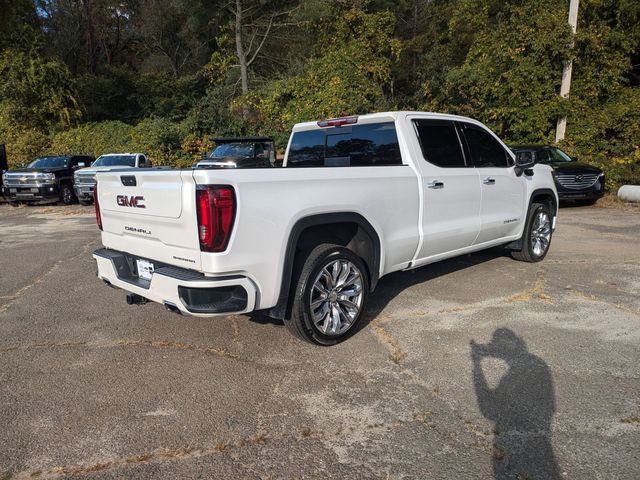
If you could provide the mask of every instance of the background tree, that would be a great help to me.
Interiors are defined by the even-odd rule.
[[[10,163],[20,163],[39,153],[72,150],[86,145],[86,151],[97,155],[107,150],[146,148],[162,162],[188,166],[216,135],[273,134],[282,148],[293,122],[390,109],[435,110],[468,115],[484,121],[508,142],[552,142],[557,115],[568,115],[568,130],[563,146],[582,159],[601,164],[607,171],[610,188],[627,181],[640,182],[640,3],[636,0],[582,0],[574,49],[568,49],[567,0],[11,0],[0,0],[0,76],[0,141],[8,143]],[[571,96],[562,100],[558,94],[563,61],[573,58],[574,72]]]

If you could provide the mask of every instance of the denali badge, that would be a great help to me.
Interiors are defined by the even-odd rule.
[[[151,233],[150,231],[145,229],[127,226],[125,226],[124,228],[126,232],[127,231],[145,234],[147,235],[151,235]]]
[[[147,208],[144,204],[144,196],[134,196],[118,195],[116,199],[119,206],[139,208]]]

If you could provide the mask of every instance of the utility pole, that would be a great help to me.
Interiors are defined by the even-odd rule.
[[[568,60],[564,62],[561,85],[560,95],[563,99],[569,96],[572,74],[572,60]],[[571,27],[573,37],[576,33],[579,0],[570,0],[568,23]],[[564,116],[558,119],[557,124],[555,142],[557,143],[565,138],[567,117]],[[572,39],[570,47],[573,48],[574,44],[572,37]]]

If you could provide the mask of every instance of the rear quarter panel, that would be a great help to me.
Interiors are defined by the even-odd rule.
[[[258,286],[261,293],[257,308],[270,308],[276,304],[281,283],[285,252],[289,235],[296,222],[307,216],[336,212],[349,212],[358,213],[368,220],[378,234],[381,244],[380,275],[406,267],[414,254],[418,243],[418,223],[419,207],[418,178],[409,166],[381,166],[377,167],[316,168],[285,168],[242,170],[195,170],[193,174],[196,184],[218,184],[231,185],[236,189],[237,205],[236,219],[228,248],[223,253],[201,253],[201,268],[206,273],[242,274],[252,279]]]

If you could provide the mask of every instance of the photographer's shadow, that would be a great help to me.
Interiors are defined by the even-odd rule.
[[[553,381],[549,367],[542,359],[529,352],[524,341],[509,329],[501,328],[495,331],[490,343],[481,345],[471,341],[471,354],[473,365],[473,380],[479,408],[484,417],[494,422],[494,448],[492,456],[495,479],[515,479],[524,478],[547,479],[559,479],[560,475],[553,450],[551,438],[551,424],[555,409],[555,403]],[[481,364],[482,359],[491,357],[503,360],[508,366],[508,370],[494,390],[490,388]]]

